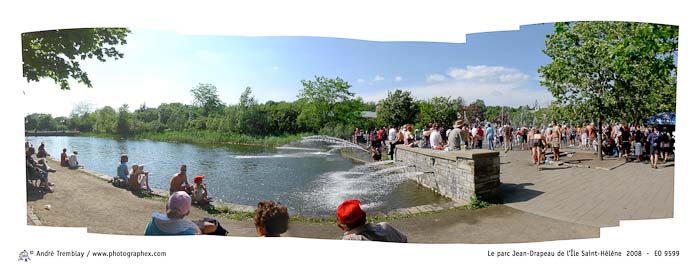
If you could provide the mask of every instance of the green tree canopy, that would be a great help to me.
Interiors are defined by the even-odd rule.
[[[473,123],[480,122],[485,120],[484,113],[486,110],[485,104],[483,100],[477,99],[476,101],[461,109],[462,113],[462,114],[466,116],[465,119],[466,118],[465,122],[470,124]]]
[[[203,116],[207,117],[211,114],[223,112],[225,105],[220,99],[217,90],[216,86],[208,83],[200,83],[196,86],[190,90],[194,98],[194,105],[203,109]]]
[[[301,80],[302,88],[298,96],[299,101],[303,107],[298,120],[301,125],[308,128],[317,130],[325,126],[333,126],[340,122],[350,123],[359,118],[359,111],[363,107],[361,99],[355,98],[355,94],[349,90],[351,86],[349,83],[338,77],[334,79],[324,77],[316,76],[314,80]]]
[[[125,55],[121,53],[113,46],[126,44],[126,35],[131,32],[125,28],[88,28],[86,29],[64,29],[23,33],[22,38],[23,76],[29,81],[39,81],[39,79],[47,77],[53,79],[64,90],[69,90],[68,78],[72,78],[87,86],[92,87],[88,74],[82,70],[78,60],[90,59],[94,58],[103,62],[108,58],[120,59]]]
[[[603,119],[637,121],[644,117],[665,109],[675,109],[675,69],[674,58],[677,50],[678,30],[676,26],[628,22],[577,22],[575,23],[555,23],[555,32],[547,36],[544,53],[552,59],[551,63],[540,68],[541,82],[554,96],[557,109],[568,108],[573,109],[568,114],[582,115],[577,117],[566,117],[572,120],[598,120],[599,124]]]
[[[390,125],[397,125],[412,124],[415,120],[419,110],[416,102],[412,97],[410,91],[397,90],[393,92],[389,92],[387,98],[380,101],[380,106],[377,115],[379,119]]]
[[[420,111],[419,120],[421,124],[426,124],[436,122],[444,126],[451,126],[456,120],[460,118],[459,110],[463,104],[463,99],[460,97],[453,99],[450,97],[434,97],[429,100],[420,102],[419,105]]]

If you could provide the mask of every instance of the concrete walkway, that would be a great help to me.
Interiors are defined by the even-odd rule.
[[[165,211],[165,198],[141,198],[127,190],[115,188],[102,179],[93,176],[81,170],[71,170],[59,167],[55,161],[49,161],[50,166],[59,170],[50,175],[50,180],[56,184],[54,193],[43,194],[31,189],[27,195],[27,224],[60,227],[86,227],[88,232],[96,233],[130,235],[142,235],[153,211]],[[471,210],[458,208],[434,213],[391,220],[391,225],[406,234],[410,243],[500,243],[531,242],[587,238],[595,238],[599,236],[599,228],[582,224],[575,224],[526,212],[502,205],[496,205],[485,209]],[[332,223],[291,222],[288,232],[282,236],[323,239],[340,239],[342,231]],[[256,236],[252,220],[233,220],[217,217],[224,227],[230,232],[229,236],[240,236],[249,237]],[[188,218],[195,220],[208,215],[205,211],[194,207]]]
[[[602,167],[593,166],[589,168],[569,166],[542,165],[538,167],[530,165],[530,152],[517,150],[506,153],[501,151],[501,188],[505,205],[530,213],[565,221],[600,227],[618,226],[620,220],[635,220],[673,217],[674,171],[673,162],[659,164],[659,169],[652,169],[649,164],[633,162],[622,164],[623,161],[613,160],[598,164],[617,164],[612,170],[606,170]],[[568,149],[562,150],[580,152],[572,158],[589,157],[581,152],[593,152]]]

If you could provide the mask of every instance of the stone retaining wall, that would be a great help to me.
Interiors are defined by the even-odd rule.
[[[420,148],[411,148],[397,145],[395,158],[397,165],[408,167],[403,172],[425,172],[421,175],[410,174],[410,178],[423,185],[453,200],[466,201],[474,197],[484,200],[493,200],[498,198],[498,191],[500,183],[500,160],[498,152],[483,150],[474,150],[443,152]]]

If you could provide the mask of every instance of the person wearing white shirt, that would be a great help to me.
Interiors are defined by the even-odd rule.
[[[439,132],[439,128],[436,127],[438,126],[433,126],[433,127],[430,134],[429,140],[431,148],[432,149],[442,150],[443,148],[441,143],[442,138]]]
[[[388,139],[391,143],[392,142],[395,140],[396,136],[396,130],[393,125],[389,130],[388,135]]]
[[[75,169],[82,166],[80,165],[77,159],[77,155],[78,153],[77,151],[73,151],[73,152],[69,157],[68,162],[69,168],[74,169]]]

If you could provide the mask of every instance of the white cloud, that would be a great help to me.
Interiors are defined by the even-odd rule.
[[[358,81],[356,82],[360,83],[364,83],[366,81],[364,79],[360,78],[356,80]]]
[[[374,77],[374,81],[383,81],[385,79],[384,76],[378,75],[377,75]]]
[[[402,81],[403,77],[402,79],[402,76],[395,76],[394,80],[395,82],[399,82]]]
[[[427,82],[438,82],[446,80],[446,77],[444,75],[438,74],[430,74],[426,79]]]
[[[455,80],[465,80],[498,81],[506,83],[524,81],[531,79],[528,75],[523,73],[516,69],[499,66],[494,66],[479,65],[475,66],[467,66],[464,68],[450,68],[446,73]]]
[[[529,76],[525,74],[521,73],[511,73],[507,74],[504,74],[498,77],[501,82],[507,82],[505,83],[512,82],[516,82],[529,80]]]
[[[423,100],[438,96],[453,97],[462,97],[466,103],[479,99],[483,99],[487,105],[496,105],[519,106],[528,104],[532,106],[535,100],[539,102],[548,102],[554,99],[547,90],[538,88],[533,88],[524,82],[518,82],[504,83],[499,81],[491,82],[483,82],[476,80],[453,80],[447,82],[427,84],[422,86],[408,87],[400,87],[399,89],[406,91],[410,91],[412,96],[417,99]],[[371,101],[378,101],[386,97],[386,91],[381,91],[372,94],[360,95],[363,99]]]

